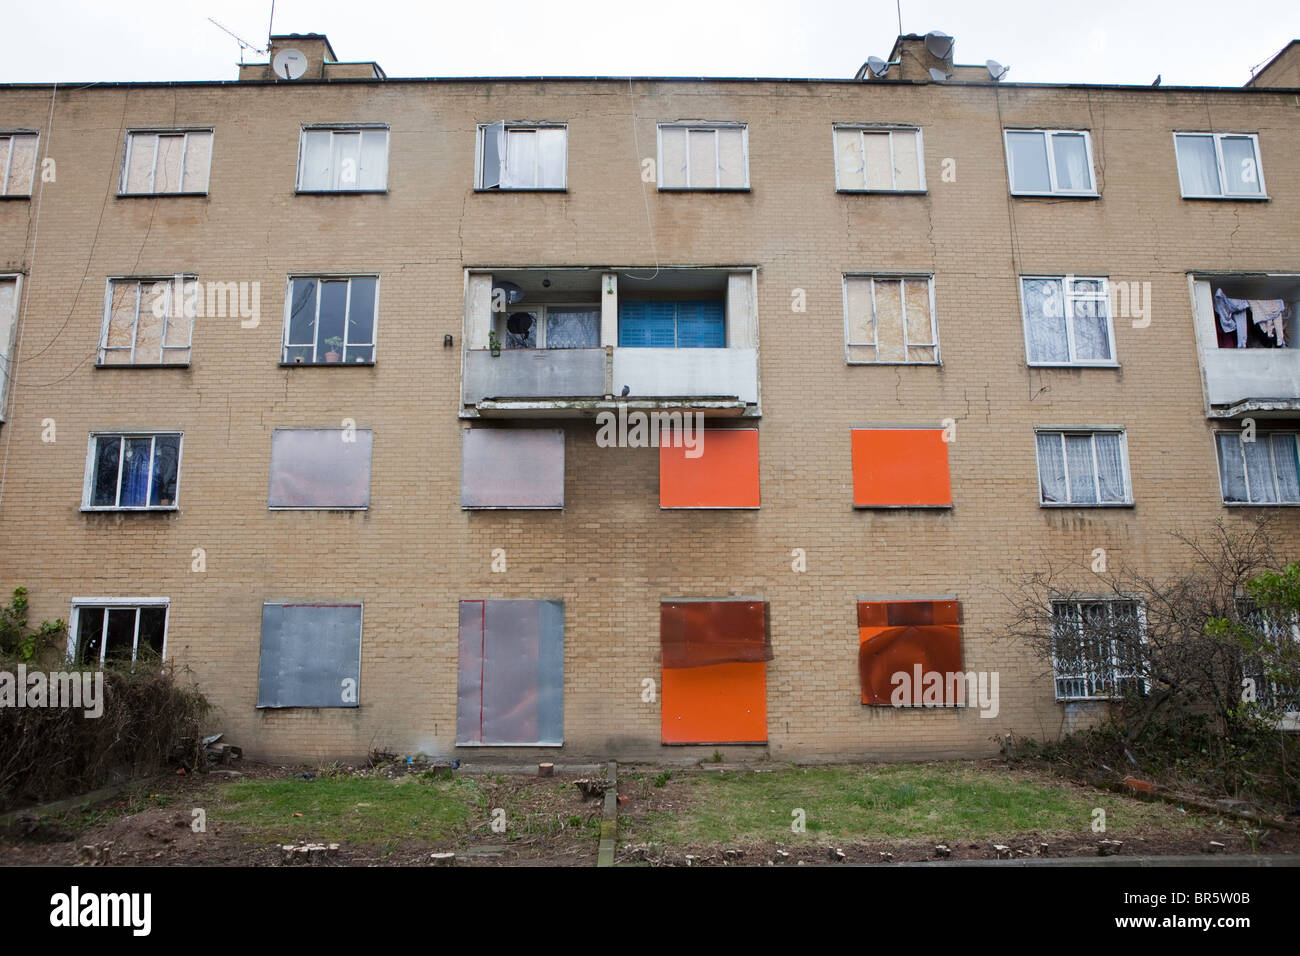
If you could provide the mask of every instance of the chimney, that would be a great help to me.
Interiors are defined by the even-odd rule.
[[[931,82],[930,69],[937,69],[946,74],[953,73],[953,43],[949,39],[947,56],[941,59],[935,56],[927,49],[924,36],[913,34],[898,36],[889,56],[889,62],[899,64],[891,68],[888,78],[914,81]]]
[[[270,36],[269,49],[270,63],[240,63],[239,76],[240,81],[269,81],[286,82],[337,79],[386,79],[386,74],[374,61],[342,62],[338,60],[328,39],[324,34],[307,33]],[[305,61],[305,69],[301,76],[286,76],[276,68],[276,56],[285,51],[296,51]]]

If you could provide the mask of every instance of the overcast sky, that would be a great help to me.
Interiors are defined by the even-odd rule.
[[[389,76],[586,75],[655,75],[851,77],[869,55],[887,56],[900,24],[894,0],[429,0],[277,0],[273,32],[326,32],[340,60],[376,60]],[[957,63],[982,63],[991,57],[1011,66],[1008,81],[1149,84],[1160,73],[1165,85],[1242,85],[1257,66],[1300,34],[1300,2],[1293,0],[1038,0],[901,0],[903,32],[944,31],[954,36]],[[208,21],[209,16],[256,47],[266,46],[271,0],[10,0],[0,41],[0,82],[234,80],[240,44]]]

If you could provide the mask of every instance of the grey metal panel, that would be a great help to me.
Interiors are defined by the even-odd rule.
[[[605,352],[603,348],[582,349],[504,349],[494,358],[488,350],[470,350],[465,353],[462,397],[464,404],[474,404],[485,399],[563,398],[600,398],[605,394]]]
[[[263,610],[259,680],[258,707],[353,707],[358,706],[362,623],[361,604],[342,605],[265,603]],[[345,694],[350,681],[351,693]]]
[[[269,508],[322,508],[363,509],[369,506],[373,431],[369,429],[328,429],[292,428],[273,431],[268,502]]]
[[[472,428],[463,431],[461,506],[466,509],[516,508],[523,509],[562,509],[564,505],[564,432],[559,429]]]

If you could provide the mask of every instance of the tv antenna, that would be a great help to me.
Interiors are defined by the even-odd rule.
[[[209,16],[208,21],[236,40],[240,47],[240,63],[244,63],[244,51],[249,50],[258,55],[264,55],[268,49],[259,48],[243,39],[232,31],[225,27],[214,19]]]

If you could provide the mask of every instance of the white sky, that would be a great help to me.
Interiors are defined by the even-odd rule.
[[[851,77],[869,55],[886,56],[899,29],[895,0],[429,0],[278,0],[275,5],[275,33],[326,32],[340,60],[377,60],[389,76],[600,75]],[[1006,0],[901,0],[903,31],[916,34],[938,29],[955,36],[957,63],[981,63],[992,57],[1012,67],[1008,81],[1149,84],[1161,73],[1164,85],[1241,86],[1255,67],[1300,34],[1300,3],[1292,0]],[[256,46],[265,46],[271,2],[263,0],[10,0],[0,41],[0,82],[234,80],[239,44],[206,20],[211,17]]]

